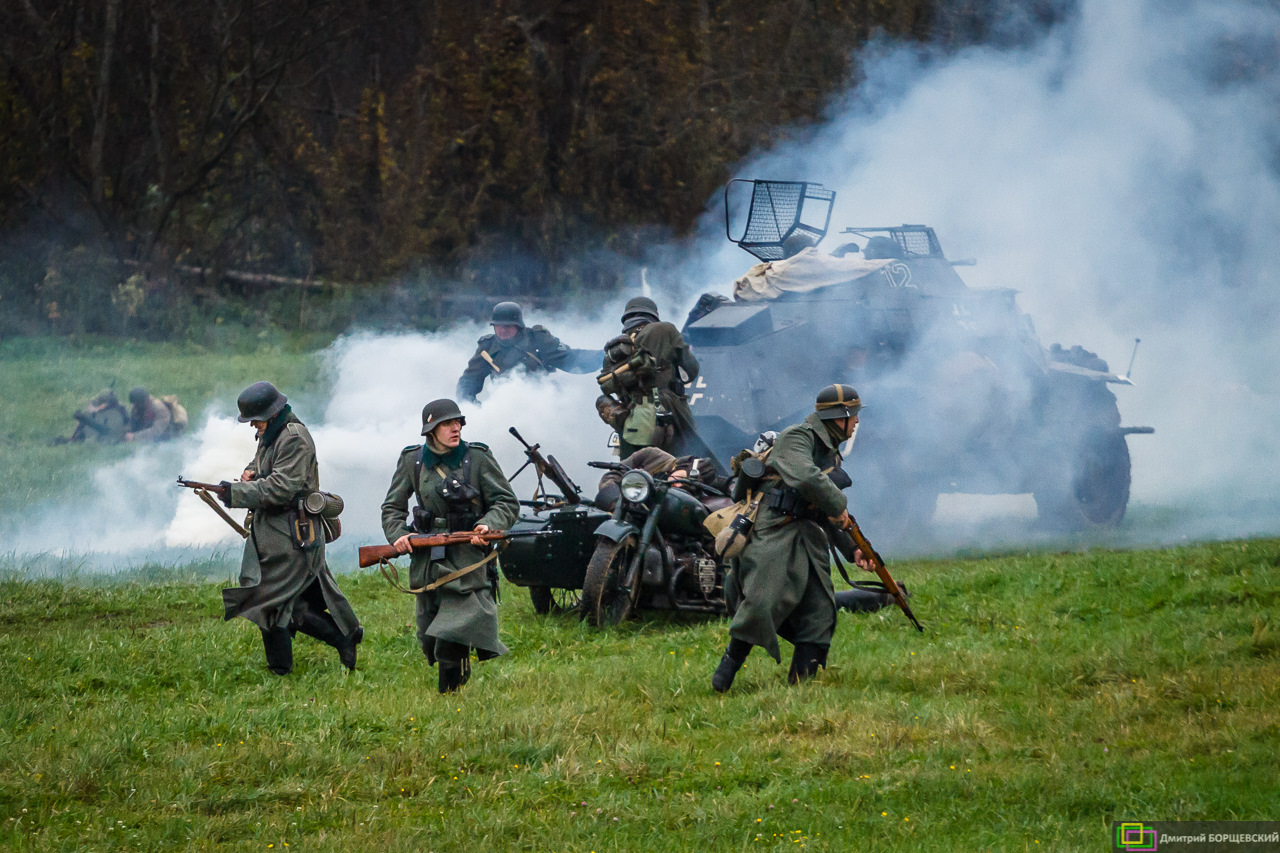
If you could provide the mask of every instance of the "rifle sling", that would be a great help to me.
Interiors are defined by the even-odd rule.
[[[433,591],[442,586],[488,564],[498,556],[498,550],[496,549],[482,560],[461,569],[451,572],[431,583],[419,588],[406,588],[400,583],[397,568],[387,560],[380,561],[380,570],[383,575],[393,587],[406,594],[416,594]]]

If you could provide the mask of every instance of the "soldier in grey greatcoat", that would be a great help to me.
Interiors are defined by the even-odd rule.
[[[836,622],[836,600],[830,572],[828,525],[847,516],[847,498],[834,480],[849,484],[841,468],[840,444],[853,435],[861,405],[857,392],[848,385],[830,385],[820,391],[813,414],[778,434],[766,463],[762,504],[746,545],[726,579],[726,600],[732,614],[729,645],[711,680],[715,691],[726,692],[754,646],[761,646],[780,663],[779,636],[795,644],[788,680],[793,684],[815,675],[819,667],[825,665]],[[865,570],[871,568],[858,551],[853,559]]]
[[[505,530],[516,521],[520,504],[487,445],[460,439],[465,419],[454,400],[442,399],[426,404],[422,413],[424,444],[406,447],[400,454],[382,509],[382,525],[387,539],[399,553],[412,553],[410,570],[411,586],[416,595],[417,638],[429,664],[438,664],[439,692],[454,691],[469,679],[471,649],[483,661],[508,652],[498,635],[496,551],[481,538],[448,547],[412,550],[409,536],[469,531]],[[409,498],[416,498],[416,506],[410,511]]]
[[[268,669],[281,676],[290,673],[293,664],[292,637],[298,630],[335,648],[343,665],[353,671],[364,630],[327,566],[319,516],[313,516],[310,541],[295,542],[295,522],[302,511],[299,501],[320,488],[314,441],[304,424],[293,414],[285,396],[267,381],[253,384],[238,396],[239,422],[249,422],[258,432],[258,450],[238,482],[222,482],[218,497],[228,506],[251,509],[238,587],[223,589],[224,619],[242,616],[261,628]]]
[[[456,395],[460,400],[475,401],[487,377],[508,374],[516,370],[538,373],[552,373],[558,369],[573,372],[582,372],[574,366],[577,351],[571,349],[543,326],[526,327],[521,307],[517,303],[508,301],[499,303],[494,307],[491,317],[493,332],[480,338],[475,351],[457,384]]]

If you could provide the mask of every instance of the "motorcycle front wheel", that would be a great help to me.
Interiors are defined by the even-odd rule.
[[[628,572],[638,549],[635,537],[629,537],[618,543],[605,538],[600,539],[587,567],[581,601],[582,615],[592,625],[602,627],[616,625],[632,614],[639,594],[639,564],[634,571]]]

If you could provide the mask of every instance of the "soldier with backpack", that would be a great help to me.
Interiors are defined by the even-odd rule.
[[[150,394],[145,388],[139,386],[132,389],[128,396],[131,406],[129,431],[124,434],[123,440],[133,442],[159,442],[175,437],[185,430],[188,422],[188,413],[177,400],[176,394],[158,398]]]
[[[656,302],[642,295],[627,301],[622,317],[622,333],[606,343],[604,364],[597,379],[603,393],[597,400],[597,411],[603,421],[619,432],[619,455],[624,458],[644,447],[658,447],[676,456],[709,457],[713,455],[697,434],[685,390],[686,385],[695,381],[699,372],[699,363],[677,327],[659,319]]]

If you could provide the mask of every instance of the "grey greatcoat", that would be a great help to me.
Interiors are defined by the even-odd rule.
[[[440,457],[422,444],[407,447],[402,451],[382,508],[382,525],[389,544],[411,532],[409,502],[416,494],[420,506],[434,518],[431,534],[447,532],[449,507],[439,489],[446,475],[466,481],[480,493],[471,511],[475,519],[466,526],[466,530],[482,523],[492,530],[506,530],[518,518],[519,502],[496,461],[485,444],[461,442],[455,451]],[[416,594],[417,637],[424,653],[432,664],[436,659],[436,639],[475,648],[482,660],[508,652],[498,635],[497,607],[492,593],[489,569],[497,569],[492,565],[480,567],[431,591]],[[450,546],[433,560],[431,549],[416,549],[411,553],[410,578],[413,589],[421,588],[454,571],[484,560],[489,553],[468,543]]]
[[[290,412],[285,415],[285,424],[271,442],[271,429],[261,438],[254,460],[246,467],[255,473],[252,481],[231,483],[228,506],[251,509],[238,587],[223,589],[225,620],[239,615],[257,624],[263,631],[287,627],[301,615],[294,612],[309,606],[302,594],[317,581],[325,604],[341,632],[348,638],[360,623],[327,566],[323,538],[308,550],[295,549],[289,527],[288,514],[297,497],[320,488],[314,443],[305,425]]]
[[[809,643],[829,647],[836,623],[836,609],[825,525],[819,519],[838,516],[846,509],[847,499],[823,471],[840,465],[839,445],[815,412],[803,422],[786,428],[778,435],[767,463],[768,474],[780,476],[782,485],[796,490],[811,508],[810,518],[791,516],[762,505],[747,544],[726,580],[726,599],[733,614],[730,636],[764,648],[780,663],[779,635],[793,643]]]

